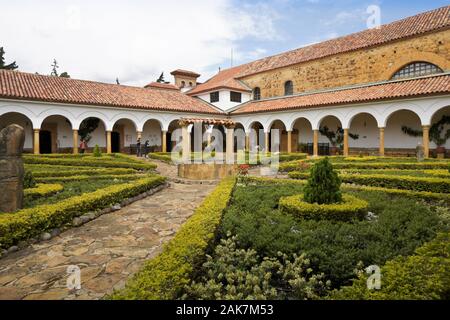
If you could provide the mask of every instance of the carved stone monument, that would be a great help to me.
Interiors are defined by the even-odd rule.
[[[22,154],[24,145],[25,137],[24,129],[16,124],[12,124],[0,131],[0,212],[13,212],[22,208],[23,202],[23,187],[24,167],[22,158]]]

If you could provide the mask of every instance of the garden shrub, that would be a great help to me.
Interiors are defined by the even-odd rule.
[[[47,204],[41,205],[31,208],[23,209],[15,213],[6,213],[0,215],[0,248],[6,248],[19,242],[19,241],[28,239],[54,228],[60,227],[66,223],[71,222],[73,218],[88,212],[98,210],[117,203],[125,199],[142,193],[163,183],[166,178],[159,176],[150,176],[143,179],[130,183],[115,185],[89,193],[66,199],[54,204]]]
[[[102,157],[101,159],[85,157],[75,158],[61,158],[57,157],[53,158],[49,157],[40,157],[33,156],[29,157],[24,157],[25,164],[37,164],[52,165],[75,166],[100,167],[123,168],[132,168],[138,170],[152,170],[156,169],[156,165],[152,163],[147,163],[139,161],[133,161],[119,157],[119,160],[115,160],[115,159]]]
[[[61,169],[56,168],[53,170],[45,169],[32,169],[33,175],[35,178],[58,177],[66,177],[84,175],[94,176],[103,175],[128,175],[138,173],[135,169],[121,168],[98,168],[86,169],[86,168],[74,170],[69,167],[66,167]]]
[[[289,254],[303,252],[310,260],[315,273],[324,273],[335,289],[348,283],[355,275],[353,271],[360,261],[366,266],[374,264],[380,265],[399,255],[408,255],[425,242],[433,239],[442,226],[441,220],[435,210],[427,204],[399,195],[369,191],[354,190],[351,194],[370,203],[368,211],[374,214],[373,220],[356,220],[351,223],[341,221],[319,220],[297,220],[293,216],[284,214],[277,208],[281,197],[302,193],[303,183],[296,181],[284,181],[269,179],[255,179],[246,186],[237,187],[231,203],[224,216],[220,234],[225,235],[228,231],[238,236],[241,248],[254,248],[260,256],[275,257],[279,251]]]
[[[324,294],[330,284],[324,281],[324,275],[315,275],[310,267],[310,261],[303,255],[293,255],[293,262],[286,254],[278,253],[276,257],[269,257],[261,258],[254,249],[239,249],[237,238],[229,235],[227,239],[222,239],[215,249],[213,256],[207,256],[207,260],[198,274],[203,275],[187,287],[183,299],[222,300],[250,300],[297,299],[301,300],[318,298]]]
[[[334,291],[329,298],[336,300],[444,300],[450,300],[450,233],[440,233],[435,239],[424,245],[416,250],[414,255],[406,257],[399,257],[386,263],[381,270],[381,286],[380,290],[369,290],[367,287],[367,275],[361,273],[359,279],[354,281],[352,286],[344,287],[339,290]]]
[[[61,191],[64,189],[63,185],[59,184],[37,184],[36,187],[27,189],[24,190],[24,197],[28,198],[29,199],[35,199],[37,198],[49,196]]]
[[[45,183],[66,182],[72,181],[91,180],[91,181],[98,180],[112,180],[116,179],[125,180],[138,180],[146,176],[143,174],[128,174],[124,175],[120,174],[118,175],[75,175],[64,177],[66,176],[58,176],[54,177],[50,176],[48,177],[36,178],[37,181],[41,183]]]
[[[131,279],[123,290],[114,293],[111,297],[112,299],[143,300],[162,300],[178,298],[185,286],[189,284],[194,271],[198,269],[204,261],[206,252],[216,237],[216,230],[221,220],[223,213],[229,202],[235,183],[235,179],[224,179],[195,211],[193,215],[181,228],[175,236],[163,249],[160,255],[151,260],[147,261],[142,270]]]
[[[25,170],[24,174],[23,183],[23,187],[24,189],[35,188],[37,184],[33,174],[30,170]]]
[[[386,188],[394,188],[418,191],[427,191],[437,193],[450,193],[450,183],[449,179],[443,178],[414,177],[408,176],[398,176],[378,174],[369,175],[351,174],[341,174],[339,176],[342,182]],[[310,174],[301,172],[295,172],[295,171],[288,174],[290,178],[297,179],[304,179],[310,177]]]
[[[304,201],[309,202],[307,203],[328,204],[337,203],[342,201],[342,196],[340,189],[341,182],[337,174],[334,170],[327,157],[320,161],[311,169],[309,178],[304,190]]]
[[[96,144],[93,151],[93,156],[96,157],[101,157],[102,155],[100,148],[98,144]]]
[[[311,219],[320,220],[327,219],[341,221],[350,221],[354,219],[363,219],[367,213],[368,203],[365,201],[353,196],[346,194],[344,194],[340,203],[325,204],[309,203],[303,200],[303,195],[298,195],[280,198],[279,207],[282,212],[293,215],[294,217],[302,219]]]

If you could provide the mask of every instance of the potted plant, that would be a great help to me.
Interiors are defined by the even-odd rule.
[[[335,155],[339,154],[339,149],[342,148],[343,144],[344,136],[344,131],[345,130],[340,127],[337,128],[336,131],[332,131],[326,126],[319,128],[319,132],[324,136],[327,137],[330,142],[331,146],[330,151],[331,155]],[[355,134],[349,133],[349,137],[355,140],[359,139],[359,135]]]

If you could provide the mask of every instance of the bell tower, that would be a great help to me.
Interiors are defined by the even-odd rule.
[[[190,71],[178,69],[176,70],[171,72],[171,75],[175,76],[174,77],[174,82],[177,87],[179,87],[182,92],[185,92],[190,90],[196,87],[197,85],[197,80],[199,76],[200,78],[200,74]]]

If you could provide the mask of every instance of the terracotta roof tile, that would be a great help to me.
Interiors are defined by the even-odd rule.
[[[430,11],[381,26],[379,29],[370,29],[335,39],[330,40],[266,58],[244,65],[240,67],[240,73],[233,75],[237,78],[242,78],[249,75],[317,59],[332,55],[379,45],[400,39],[418,35],[433,31],[450,27],[450,6],[446,6],[432,11]]]
[[[436,94],[450,94],[450,74],[443,74],[445,75],[434,76],[417,79],[412,79],[400,81],[394,81],[373,85],[330,91],[320,92],[287,97],[248,102],[231,113],[232,115],[265,112],[269,112],[290,110],[358,103],[363,103],[372,101],[404,98]]]
[[[73,104],[119,107],[127,108],[153,110],[186,112],[212,114],[224,114],[215,108],[199,99],[192,98],[184,94],[177,90],[170,90],[150,89],[112,84],[39,75],[14,71],[0,70],[0,98],[66,103]]]
[[[242,71],[242,66],[239,66],[221,71],[215,76],[210,79],[187,93],[189,95],[193,95],[219,89],[227,89],[248,92],[252,90],[239,80],[235,79],[238,74]]]
[[[145,88],[162,89],[167,90],[175,90],[179,91],[180,89],[176,86],[172,84],[168,83],[163,83],[153,82],[149,84],[143,87]]]
[[[184,75],[188,76],[195,77],[195,78],[200,77],[200,74],[190,71],[186,70],[178,69],[171,72],[171,75]]]

